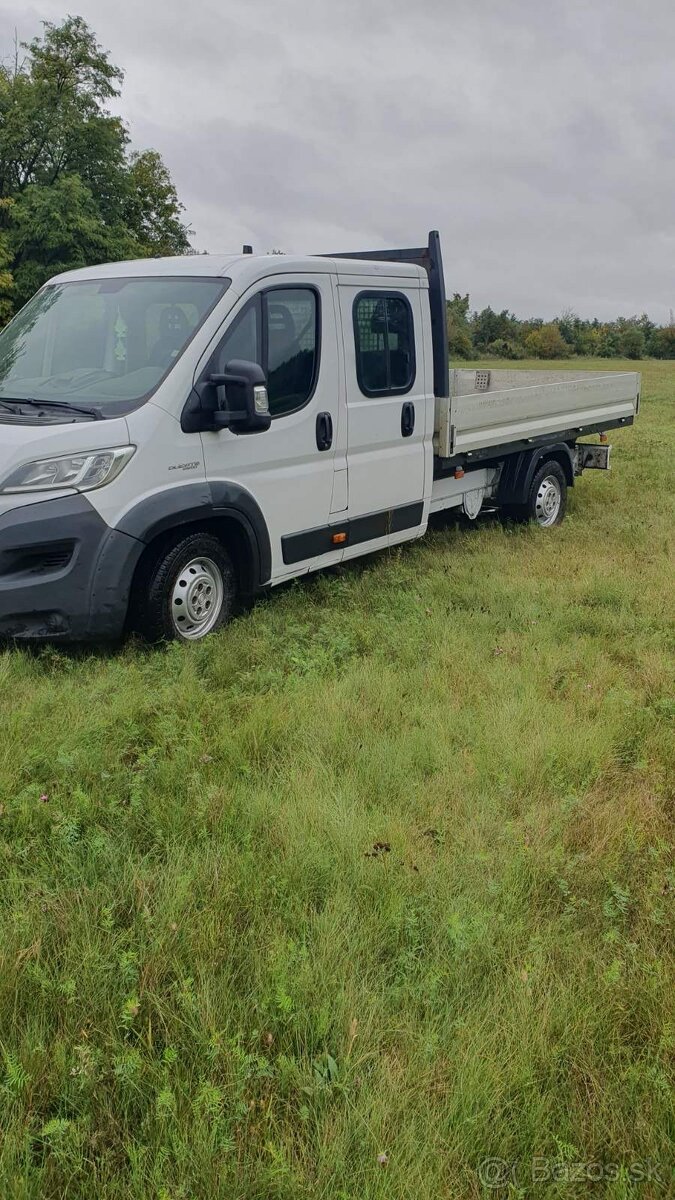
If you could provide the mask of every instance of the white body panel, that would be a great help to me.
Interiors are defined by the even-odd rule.
[[[187,439],[180,426],[179,420],[151,401],[126,417],[130,442],[137,446],[136,454],[118,477],[109,485],[87,493],[90,502],[112,529],[119,526],[130,511],[140,503],[160,494],[170,488],[183,488],[196,483],[206,487],[205,465],[201,446],[197,445],[194,438]],[[97,427],[105,428],[106,422],[98,422]]]

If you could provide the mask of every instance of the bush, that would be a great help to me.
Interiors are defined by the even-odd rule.
[[[448,320],[448,343],[450,356],[455,358],[466,359],[471,359],[474,354],[474,348],[468,330]]]
[[[599,347],[601,339],[601,332],[599,328],[589,328],[582,331],[579,336],[577,353],[582,356],[595,356],[599,354]]]
[[[529,355],[544,359],[553,359],[569,357],[570,348],[562,336],[556,323],[549,323],[544,325],[540,329],[532,331],[525,340],[525,349]]]
[[[520,344],[512,340],[501,338],[490,343],[487,348],[487,352],[498,357],[513,360],[525,359],[526,355],[525,348]]]

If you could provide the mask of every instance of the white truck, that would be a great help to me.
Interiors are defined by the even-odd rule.
[[[474,519],[486,502],[514,517],[553,527],[563,519],[567,490],[585,467],[608,468],[607,429],[632,424],[639,407],[640,379],[636,373],[449,370],[444,279],[438,233],[421,249],[306,257],[230,255],[119,262],[62,274],[50,280],[0,333],[0,635],[12,638],[115,639],[132,627],[151,639],[198,640],[227,621],[239,600],[285,580],[424,535],[431,513],[457,506]],[[602,444],[580,443],[579,437],[598,433]]]

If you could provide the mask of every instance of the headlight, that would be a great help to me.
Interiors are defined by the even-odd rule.
[[[70,489],[80,491],[90,490],[111,482],[119,473],[135,452],[134,445],[86,453],[41,459],[25,464],[10,475],[0,489],[4,493],[16,493]]]

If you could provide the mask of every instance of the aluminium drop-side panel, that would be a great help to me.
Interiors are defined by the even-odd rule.
[[[476,371],[456,370],[451,373],[451,398],[448,416],[437,403],[438,452],[442,455],[466,453],[494,445],[502,445],[544,435],[615,421],[635,414],[640,384],[640,375],[633,372],[624,373],[523,371],[505,370],[490,371],[488,390],[476,391]],[[451,426],[454,432],[454,444],[450,446]]]

